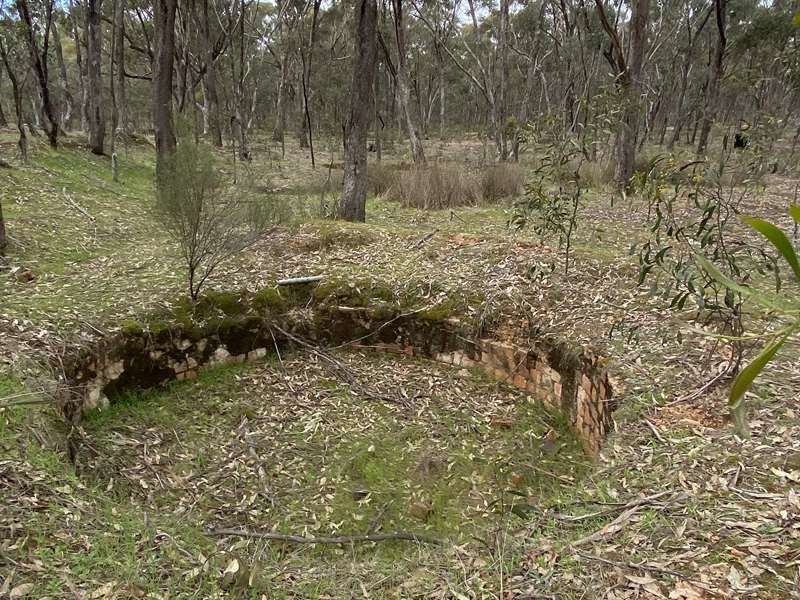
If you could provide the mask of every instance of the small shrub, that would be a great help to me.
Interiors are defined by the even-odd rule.
[[[501,162],[484,169],[481,175],[481,193],[482,199],[486,202],[496,202],[502,199],[512,197],[518,196],[522,191],[525,180],[525,174],[523,169],[518,164],[506,162]]]
[[[283,212],[273,198],[256,198],[244,188],[226,183],[216,168],[211,150],[184,134],[172,155],[166,157],[157,175],[157,193],[155,203],[155,213],[160,223],[179,245],[187,273],[187,288],[192,301],[197,302],[202,286],[223,262],[235,256],[254,243],[272,223],[281,220]]]

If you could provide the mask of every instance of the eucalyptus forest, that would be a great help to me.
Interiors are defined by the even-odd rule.
[[[800,598],[800,300],[800,2],[781,0],[0,0],[0,599],[251,598],[627,599]]]

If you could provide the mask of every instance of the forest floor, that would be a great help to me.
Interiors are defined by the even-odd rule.
[[[725,386],[702,388],[727,361],[713,338],[704,334],[693,310],[670,311],[666,300],[637,285],[638,266],[628,247],[647,234],[647,207],[633,199],[622,202],[602,187],[586,194],[568,275],[558,245],[541,242],[530,230],[510,231],[508,204],[437,211],[408,209],[371,197],[364,226],[315,219],[319,205],[332,200],[337,171],[311,167],[306,156],[293,148],[283,160],[259,147],[246,175],[266,196],[286,205],[295,216],[215,276],[211,285],[221,290],[258,289],[280,277],[320,274],[361,285],[374,281],[434,302],[456,297],[484,299],[466,308],[477,315],[491,309],[511,337],[531,325],[597,349],[619,382],[616,425],[595,465],[586,461],[563,423],[521,393],[472,373],[410,359],[337,350],[336,358],[373,385],[401,391],[409,403],[401,408],[367,400],[306,353],[207,371],[198,380],[123,399],[83,424],[84,449],[73,466],[64,452],[63,427],[48,405],[0,407],[0,596],[48,598],[364,597],[381,598],[800,598],[800,437],[798,353],[794,345],[765,373],[749,396],[751,438],[737,439],[726,419]],[[120,181],[112,182],[108,158],[94,157],[74,138],[56,152],[36,141],[28,164],[0,170],[0,196],[12,241],[9,264],[0,274],[0,399],[27,392],[43,377],[38,359],[84,332],[115,329],[123,320],[171,303],[184,292],[176,248],[152,217],[152,148],[141,142],[121,151]],[[401,541],[339,546],[312,546],[208,535],[210,528],[241,527],[317,536],[404,529],[445,539],[445,547]],[[747,211],[787,226],[786,207],[794,198],[797,180],[771,175],[764,192]],[[431,153],[452,158],[472,170],[480,153],[479,143],[436,144]],[[14,156],[13,135],[0,131],[0,156]]]

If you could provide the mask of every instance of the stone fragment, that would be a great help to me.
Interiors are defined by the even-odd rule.
[[[431,505],[428,502],[418,501],[411,504],[408,511],[411,517],[421,521],[427,521],[431,513],[432,509]]]

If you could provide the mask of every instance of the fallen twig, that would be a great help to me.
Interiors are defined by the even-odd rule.
[[[585,545],[614,534],[621,530],[643,507],[654,503],[653,501],[673,492],[669,490],[646,497],[634,500],[623,506],[624,511],[612,521],[586,537],[577,540],[569,544],[569,548],[574,548]]]
[[[25,392],[23,393],[15,394],[4,398],[0,398],[0,409],[8,408],[15,406],[28,405],[45,404],[50,402],[50,399],[41,397],[41,392]],[[31,396],[36,396],[38,397],[31,398]]]
[[[608,509],[587,514],[574,516],[570,515],[564,515],[556,514],[555,518],[562,521],[576,522],[610,515],[630,508],[653,504],[655,500],[667,494],[673,493],[670,491],[664,491],[653,495],[631,501],[625,504],[616,505]]]
[[[319,544],[341,544],[398,540],[437,545],[444,545],[441,540],[423,535],[406,532],[397,532],[382,534],[335,536],[331,537],[308,537],[270,532],[251,531],[236,529],[220,529],[207,531],[207,535],[218,537],[230,536],[263,539],[296,543]]]
[[[439,230],[438,228],[426,234],[421,238],[414,243],[411,247],[413,249],[419,249],[427,242],[431,239],[437,234]]]
[[[96,222],[95,217],[90,214],[86,209],[81,206],[74,200],[70,197],[66,190],[66,188],[62,188],[62,193],[67,203],[84,216],[94,223]]]
[[[663,437],[660,433],[654,423],[647,419],[643,419],[645,423],[650,429],[653,433],[656,438],[662,443],[669,444]]]

